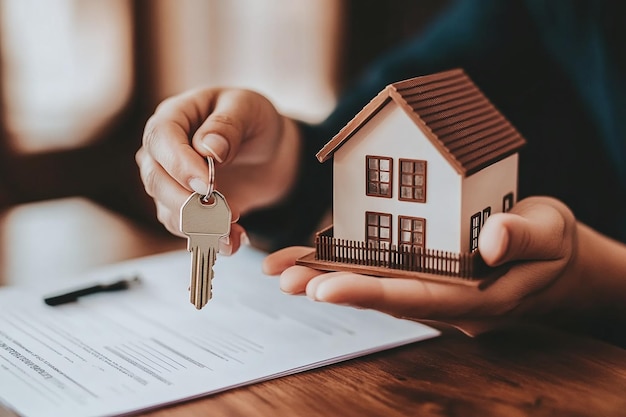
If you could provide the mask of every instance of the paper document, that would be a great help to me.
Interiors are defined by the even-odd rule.
[[[233,257],[218,257],[213,284],[213,299],[199,312],[188,301],[190,254],[183,251],[134,260],[104,268],[87,275],[81,283],[109,281],[124,274],[140,274],[143,283],[135,288],[119,292],[88,295],[73,303],[52,307],[43,304],[42,295],[16,287],[0,287],[0,402],[24,417],[55,416],[103,416],[127,414],[309,369],[436,336],[438,331],[417,323],[398,319],[376,312],[313,302],[304,297],[282,294],[278,287],[278,280],[261,274],[262,253],[244,248]]]

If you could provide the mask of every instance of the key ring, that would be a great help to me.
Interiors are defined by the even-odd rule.
[[[212,157],[211,156],[207,156],[208,165],[209,173],[209,178],[207,191],[206,195],[201,198],[204,203],[208,203],[214,190],[215,174],[215,170],[214,161]]]

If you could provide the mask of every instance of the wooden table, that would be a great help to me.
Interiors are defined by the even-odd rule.
[[[441,337],[315,370],[229,391],[202,399],[153,411],[142,415],[156,417],[212,415],[216,416],[553,416],[626,416],[626,350],[594,339],[536,326],[521,325],[488,333],[473,339],[451,330],[445,330]],[[20,207],[0,217],[0,266],[5,283],[45,279],[68,274],[78,274],[88,268],[125,259],[184,247],[184,242],[141,229],[119,216],[83,199],[67,199]],[[42,229],[53,236],[41,237]],[[0,416],[9,416],[9,412],[0,410]]]

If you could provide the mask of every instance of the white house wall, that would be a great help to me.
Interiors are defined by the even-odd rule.
[[[334,236],[338,238],[361,241],[365,241],[365,212],[370,211],[387,213],[392,213],[392,244],[398,244],[398,214],[426,218],[426,248],[456,252],[460,251],[461,213],[461,177],[449,164],[403,110],[391,101],[386,105],[345,143],[334,153]],[[399,201],[399,158],[427,160],[427,194],[426,203]],[[393,171],[392,198],[366,196],[366,155],[384,156],[393,158]]]
[[[502,212],[503,204],[503,197],[509,193],[513,193],[515,202],[517,197],[518,154],[514,154],[506,158],[493,164],[470,176],[463,179],[462,204],[461,238],[461,251],[466,252],[470,250],[470,244],[471,216],[476,213],[481,212],[487,207],[491,207],[491,214]]]

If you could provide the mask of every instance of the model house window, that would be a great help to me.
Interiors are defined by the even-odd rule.
[[[392,182],[392,159],[390,158],[377,156],[366,156],[367,185],[366,194],[369,196],[374,196],[391,198]]]
[[[381,247],[388,248],[390,245],[392,237],[391,232],[391,214],[371,212],[366,212],[366,240],[369,246],[372,244],[376,247]]]
[[[425,248],[425,224],[426,220],[422,218],[403,216],[399,216],[399,246],[409,250],[418,247]]]
[[[483,209],[482,214],[482,224],[483,226],[485,222],[489,217],[491,213],[491,208],[490,206]]]
[[[503,201],[502,212],[506,212],[510,211],[513,206],[513,201],[514,197],[512,192],[507,194],[503,197]]]
[[[399,199],[405,201],[426,202],[426,166],[427,162],[423,160],[418,160],[400,159],[400,188]]]
[[[481,212],[478,212],[471,217],[470,232],[470,251],[472,252],[478,249],[478,237],[480,232],[481,224]]]

